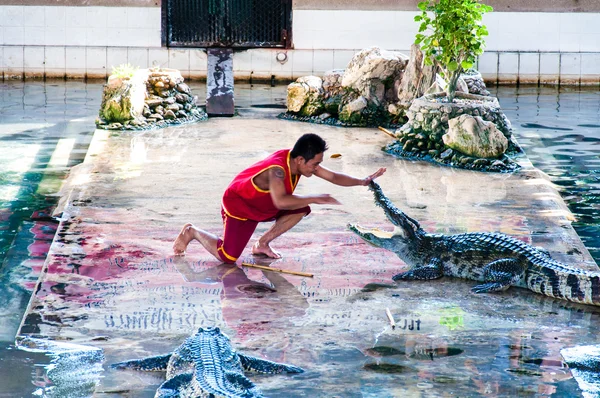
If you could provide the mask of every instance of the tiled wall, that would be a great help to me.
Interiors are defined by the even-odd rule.
[[[178,68],[185,77],[202,78],[206,77],[206,53],[201,49],[161,49],[160,7],[80,7],[58,6],[0,6],[0,78],[71,77],[107,77],[112,67],[126,62],[140,67],[157,66]],[[484,21],[490,33],[487,39],[487,51],[480,59],[479,68],[486,80],[498,82],[600,84],[600,13],[497,13],[486,14]],[[417,12],[406,11],[303,10],[295,10],[293,14],[293,49],[254,49],[234,52],[234,69],[236,78],[271,79],[289,80],[309,74],[321,74],[329,69],[345,68],[355,51],[372,46],[408,53],[418,28],[413,19]],[[283,51],[287,57],[283,62],[277,61],[276,56]]]

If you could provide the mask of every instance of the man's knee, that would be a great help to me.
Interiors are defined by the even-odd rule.
[[[224,263],[231,264],[235,263],[241,254],[245,246],[241,246],[241,251],[237,247],[225,249],[225,244],[223,240],[219,239],[217,246],[217,252],[220,258]]]

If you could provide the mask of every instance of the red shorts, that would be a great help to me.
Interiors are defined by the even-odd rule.
[[[223,262],[228,263],[234,263],[239,258],[251,237],[259,221],[245,219],[247,220],[239,219],[227,214],[222,207],[221,211],[224,227],[223,238],[218,240],[217,246],[219,255]],[[292,210],[281,210],[271,219],[262,222],[274,221],[285,215],[305,213],[307,216],[311,211],[310,206]]]

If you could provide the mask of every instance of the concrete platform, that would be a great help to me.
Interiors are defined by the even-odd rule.
[[[393,253],[366,245],[345,228],[347,223],[356,222],[367,227],[392,228],[365,187],[339,188],[315,177],[301,180],[297,193],[330,193],[342,202],[342,206],[313,206],[313,213],[272,245],[284,255],[270,266],[315,274],[312,279],[220,264],[193,242],[184,258],[172,257],[171,243],[186,221],[217,234],[221,233],[220,200],[222,192],[237,172],[277,149],[290,147],[302,133],[313,132],[328,140],[325,167],[363,177],[384,166],[389,171],[378,180],[385,193],[429,232],[450,233],[481,231],[502,232],[549,250],[554,259],[586,269],[598,269],[569,223],[571,215],[553,185],[523,157],[519,160],[524,169],[514,174],[484,174],[395,159],[380,150],[390,139],[376,129],[347,129],[277,120],[273,110],[241,110],[239,116],[230,119],[212,118],[207,122],[146,132],[114,133],[97,130],[84,163],[73,170],[63,192],[63,217],[38,286],[20,330],[20,336],[40,337],[103,348],[106,361],[95,392],[104,396],[151,397],[165,375],[109,370],[108,363],[169,352],[200,326],[220,326],[241,352],[306,368],[304,375],[250,376],[269,397],[521,396],[578,395],[581,391],[561,361],[560,350],[574,345],[597,344],[600,308],[572,304],[516,288],[497,294],[472,295],[470,289],[476,282],[445,278],[437,281],[393,283],[390,277],[406,267]],[[268,264],[250,255],[248,246],[241,261]],[[398,326],[392,330],[384,309],[389,308]],[[269,226],[263,225],[254,237]]]

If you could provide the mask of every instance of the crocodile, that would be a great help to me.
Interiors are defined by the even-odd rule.
[[[369,230],[354,224],[348,224],[349,229],[370,244],[392,251],[409,266],[408,271],[393,275],[392,280],[431,280],[446,276],[462,278],[482,282],[471,289],[475,293],[486,293],[506,290],[511,286],[521,287],[547,296],[579,303],[600,306],[600,271],[589,271],[568,266],[552,259],[547,250],[529,245],[522,241],[510,236],[498,233],[475,232],[450,235],[426,233],[418,222],[400,210],[386,197],[377,183],[371,182],[369,188],[373,193],[376,204],[381,207],[389,220],[395,227],[393,233],[375,229]]]
[[[304,369],[291,365],[281,364],[239,353],[231,345],[229,338],[221,332],[218,327],[198,328],[198,332],[189,337],[176,349],[172,353],[136,360],[132,360],[116,363],[110,366],[116,369],[129,369],[145,371],[166,371],[166,380],[157,390],[155,398],[187,397],[192,398],[206,397],[211,398],[223,397],[232,398],[258,398],[263,396],[258,387],[244,375],[244,370],[270,374],[275,374],[283,372],[292,373],[302,373]]]

